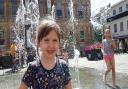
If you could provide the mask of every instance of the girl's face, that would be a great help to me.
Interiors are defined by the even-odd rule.
[[[111,35],[110,30],[108,30],[104,32],[106,33],[104,34],[106,39],[107,36],[107,38],[111,38]]]
[[[40,51],[44,54],[42,55],[48,58],[54,58],[59,48],[59,39],[57,34],[53,29],[48,35],[43,38],[42,39],[39,44]]]

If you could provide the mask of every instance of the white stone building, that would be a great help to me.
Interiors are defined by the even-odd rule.
[[[116,40],[116,41],[118,45],[120,41],[121,42],[124,44],[125,51],[124,49],[125,52],[128,47],[128,0],[123,0],[119,2],[114,5],[110,8],[109,17],[108,16],[107,21],[110,27],[113,38]]]

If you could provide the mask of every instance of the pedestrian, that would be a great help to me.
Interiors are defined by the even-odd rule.
[[[66,61],[68,64],[68,53],[64,48],[62,54],[62,59]]]
[[[105,61],[107,67],[107,71],[106,69],[104,76],[103,74],[103,80],[106,84],[107,83],[106,80],[106,78],[109,72],[112,71],[112,77],[113,87],[116,87],[116,81],[115,66],[115,61],[114,54],[114,50],[116,47],[116,45],[113,39],[112,38],[110,31],[110,29],[106,29],[104,33],[104,38],[102,42],[102,47],[103,57]]]
[[[3,53],[2,55],[2,50],[0,50],[0,70],[3,64],[2,60],[3,58],[2,59]]]
[[[16,72],[14,71],[17,70],[16,63],[16,59],[17,51],[17,47],[16,42],[12,42],[11,47],[10,45],[10,50],[11,54],[10,52],[11,56],[13,65],[12,70],[12,72]]]
[[[29,65],[29,63],[35,61],[36,53],[36,51],[31,47],[30,46],[27,50],[27,65]]]
[[[120,54],[121,53],[125,52],[124,51],[124,46],[121,40],[119,43]]]
[[[3,55],[1,49],[0,52],[0,57],[4,56]]]
[[[59,47],[60,39],[60,29],[59,25],[55,22],[50,20],[42,20],[39,25],[37,29],[37,34],[36,39],[38,54],[40,59],[37,62],[30,64],[22,79],[22,82],[19,88],[20,89],[29,89],[27,88],[34,89],[72,89],[71,81],[71,77],[69,71],[68,64],[64,61],[60,59],[57,58],[56,55],[58,51]]]

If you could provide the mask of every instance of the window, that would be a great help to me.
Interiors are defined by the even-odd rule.
[[[56,13],[57,17],[61,17],[62,15],[62,11],[60,10],[56,10]]]
[[[78,17],[81,18],[83,17],[83,8],[82,1],[80,0],[78,0]]]
[[[19,0],[11,0],[9,1],[11,5],[18,5],[19,4]],[[24,0],[23,1],[24,3]]]
[[[128,4],[126,4],[126,10],[128,10]]]
[[[67,17],[72,17],[70,16],[74,13],[72,13],[73,7],[72,9],[70,0],[67,0],[68,5],[67,8]]]
[[[127,21],[127,31],[128,29],[128,19]]]
[[[70,17],[70,11],[68,7],[67,13],[67,17]]]
[[[10,2],[15,2],[17,0],[10,0]]]
[[[0,31],[0,45],[3,45],[4,43],[4,31]]]
[[[17,5],[12,5],[11,10],[11,15],[14,16],[15,16],[17,11],[18,7]]]
[[[116,10],[113,10],[113,15],[116,15]]]
[[[0,0],[0,16],[4,16],[4,0]]]
[[[19,5],[17,0],[10,0],[10,5],[9,9],[10,7],[10,12],[11,16],[15,16],[18,8],[18,4]]]
[[[122,11],[122,7],[119,7],[119,13],[123,12]]]
[[[61,2],[62,4],[61,0],[57,0],[56,11],[56,15],[57,17],[61,17],[62,15],[62,7]]]
[[[0,4],[5,2],[4,1],[4,0],[0,0]]]
[[[51,0],[47,0],[47,14],[50,14],[51,12]]]
[[[120,31],[123,31],[123,22],[120,22]]]
[[[79,17],[83,17],[83,11],[78,11],[78,15]]]
[[[80,40],[83,41],[84,41],[84,34],[85,36],[84,31],[80,31]]]
[[[116,34],[117,30],[117,24],[114,24],[114,31]]]

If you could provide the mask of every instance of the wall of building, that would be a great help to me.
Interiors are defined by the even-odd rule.
[[[128,24],[127,26],[128,22],[128,16],[124,17],[113,21],[110,23],[110,27],[112,30],[112,35],[115,37],[128,35]],[[117,32],[114,32],[114,24],[117,24]],[[121,31],[120,24],[122,21],[123,23],[123,31]]]
[[[92,25],[90,21],[91,11],[91,9],[90,0],[80,0],[82,1],[82,5],[81,3],[83,10],[82,17],[79,17],[77,0],[73,0],[73,4],[74,16],[77,20],[75,22],[74,29],[76,33],[75,35],[76,35],[77,43],[77,45],[78,43],[77,48],[83,51],[84,53],[84,48],[85,46],[90,44],[92,41]],[[10,38],[11,34],[10,27],[14,24],[15,18],[15,16],[12,16],[10,12],[12,12],[9,10],[11,10],[10,8],[11,4],[8,0],[4,0],[4,18],[2,17],[0,17],[0,27],[4,27],[4,29],[5,35],[4,33],[5,44],[3,44],[7,47],[5,48],[7,51],[10,46]],[[69,34],[70,28],[68,27],[70,23],[69,22],[69,18],[71,18],[67,16],[68,12],[67,11],[68,5],[68,1],[66,0],[62,0],[61,2],[62,12],[62,16],[60,18],[56,17],[56,20],[57,22],[61,27],[63,31],[63,38],[66,39],[67,39],[67,34]],[[39,0],[39,4],[40,16],[42,18],[46,16],[48,12],[47,11],[47,0]],[[84,31],[84,38],[82,41],[80,38],[80,31]],[[51,3],[52,6],[54,4],[57,5],[57,0],[52,0]],[[19,1],[21,0],[17,0],[17,4],[19,4]],[[8,37],[7,34],[10,34]],[[2,30],[1,28],[0,30]]]
[[[92,25],[90,21],[90,14],[91,16],[90,9],[91,9],[90,6],[90,0],[80,0],[83,2],[81,2],[83,6],[82,9],[83,7],[83,15],[84,16],[80,17],[79,18],[78,7],[79,9],[77,0],[73,0],[73,8],[75,20],[74,25],[74,32],[76,33],[75,36],[77,41],[76,46],[82,53],[83,54],[84,54],[84,50],[85,46],[89,45],[90,43],[91,45],[92,39]],[[66,39],[68,38],[69,31],[71,31],[71,29],[69,25],[70,24],[71,24],[69,20],[70,18],[70,16],[69,18],[67,14],[68,14],[67,8],[68,10],[68,4],[66,0],[64,0],[61,2],[62,10],[62,14],[61,18],[56,17],[56,20],[61,27],[63,31],[63,38]],[[82,38],[85,38],[81,40],[80,36],[80,32],[83,31],[84,33],[84,37]],[[55,5],[56,7],[57,3],[57,0],[56,0]]]
[[[124,0],[120,1],[120,2],[116,4],[111,7],[110,16],[110,17],[114,16],[113,14],[113,10],[116,10],[116,14],[115,15],[120,14],[119,9],[119,7],[122,7],[122,12],[128,11],[127,7],[126,9],[126,4],[128,4],[128,0]]]
[[[12,3],[11,5],[10,1],[6,0],[1,0],[4,1],[0,3],[3,4],[3,7],[0,8],[3,8],[3,13],[1,13],[2,15],[0,17],[0,32],[3,33],[3,37],[1,38],[0,39],[0,40],[4,40],[4,42],[2,42],[0,46],[0,50],[4,50],[2,51],[7,50],[8,50],[10,46],[10,35],[11,37],[10,27],[13,25],[15,17],[13,16],[12,15],[12,11],[9,11],[13,9],[11,9],[12,7]],[[19,1],[17,0],[17,4]]]
[[[128,0],[123,0],[118,3],[112,6],[110,10],[110,17],[106,20],[108,20],[109,27],[110,26],[113,38],[116,40],[117,44],[117,50],[119,47],[119,43],[122,42],[123,42],[123,44],[125,47],[125,53],[127,51],[128,47]],[[120,13],[119,8],[120,8],[122,7],[122,11]],[[114,15],[113,12],[115,9],[116,13]]]

